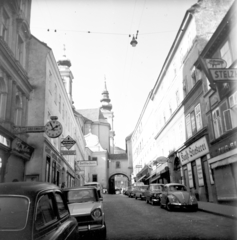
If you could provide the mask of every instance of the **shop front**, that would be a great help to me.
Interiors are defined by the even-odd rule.
[[[218,202],[237,202],[237,144],[236,135],[224,140],[218,143],[214,146],[212,151],[215,156],[209,159],[208,162],[211,168],[213,175],[213,181],[215,182],[216,196]]]
[[[182,175],[184,185],[186,185],[188,189],[192,192],[197,196],[198,200],[205,201],[209,201],[212,195],[210,171],[209,166],[207,160],[209,157],[209,148],[207,142],[206,137],[204,136],[184,149],[178,153],[178,158],[180,159],[182,167]]]

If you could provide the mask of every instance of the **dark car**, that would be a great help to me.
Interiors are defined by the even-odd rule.
[[[80,236],[84,237],[89,237],[95,239],[106,239],[106,231],[105,216],[103,206],[103,202],[101,198],[100,199],[96,187],[84,186],[83,187],[71,188],[67,188],[63,189],[63,193],[66,200],[68,204],[71,215],[77,219]]]
[[[71,216],[68,207],[60,189],[56,185],[38,182],[13,182],[9,183],[0,183],[0,239],[3,240],[27,240],[39,239],[42,240],[58,240],[64,239],[77,240],[79,235],[77,227],[77,222],[75,218]]]
[[[155,183],[154,184],[150,184],[147,189],[144,193],[145,197],[147,203],[149,203],[153,205],[161,203],[160,202],[160,196],[162,192],[164,185],[165,184],[161,184]]]
[[[135,199],[136,199],[140,198],[141,200],[145,199],[144,191],[145,193],[146,189],[147,191],[148,185],[144,185],[140,186],[137,186],[137,188],[135,192]]]
[[[135,195],[136,187],[134,186],[130,186],[129,188],[128,186],[127,195],[128,197],[133,198]]]
[[[161,207],[165,207],[168,211],[179,208],[192,210],[197,212],[198,208],[198,203],[196,198],[192,193],[188,191],[185,185],[177,183],[171,183],[165,185],[161,196]]]
[[[102,192],[103,194],[103,189],[100,183],[98,182],[88,182],[83,184],[85,185],[83,186],[91,186],[96,188],[98,192],[99,198],[101,198],[101,201],[103,199]]]

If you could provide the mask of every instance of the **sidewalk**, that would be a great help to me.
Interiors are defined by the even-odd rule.
[[[234,218],[237,220],[237,206],[230,206],[218,204],[214,203],[206,202],[199,201],[198,204],[199,211],[203,211],[215,214],[220,215],[227,217]]]

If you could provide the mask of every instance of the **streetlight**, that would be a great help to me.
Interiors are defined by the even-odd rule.
[[[137,43],[138,45],[137,38],[139,32],[138,29],[136,35],[134,38],[134,34],[132,40],[130,43],[133,47],[136,47]]]

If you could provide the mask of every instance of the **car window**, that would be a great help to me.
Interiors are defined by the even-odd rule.
[[[68,197],[67,195],[68,201],[69,203],[78,202],[97,201],[96,200],[95,193],[93,189],[82,189],[78,190],[74,190],[68,191]]]
[[[70,213],[69,212],[67,209],[67,207],[66,207],[61,194],[56,192],[55,195],[56,202],[58,209],[60,218],[61,217],[62,217]]]
[[[169,189],[171,191],[187,191],[186,187],[182,185],[172,185],[174,186],[170,186]]]
[[[25,228],[27,220],[28,214],[29,205],[29,201],[27,198],[23,197],[10,196],[4,197],[6,196],[0,196],[0,230],[21,230]]]
[[[45,194],[39,198],[37,205],[36,217],[36,221],[35,223],[36,229],[39,229],[43,227],[51,222],[53,222],[57,220],[57,217],[56,212],[53,205],[53,195],[51,194]]]

